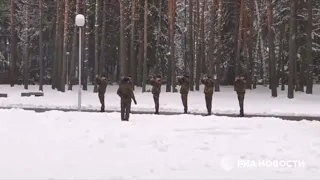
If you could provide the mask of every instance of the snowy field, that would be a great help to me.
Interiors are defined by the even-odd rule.
[[[320,116],[319,106],[320,102],[320,86],[314,86],[314,95],[307,95],[301,92],[295,92],[295,99],[287,99],[287,91],[278,91],[279,96],[276,98],[272,98],[270,90],[266,87],[258,86],[258,89],[254,90],[248,90],[246,95],[245,104],[245,114],[274,115],[281,115],[292,116],[296,115],[305,116]],[[21,97],[21,92],[25,92],[22,86],[16,86],[12,88],[7,85],[0,85],[0,93],[8,93],[9,98],[0,98],[0,107],[24,107],[69,108],[77,109],[77,86],[74,86],[74,90],[63,93],[51,89],[51,86],[45,86],[44,90],[45,96],[43,97]],[[220,92],[215,92],[213,99],[213,113],[239,113],[239,107],[236,95],[232,86],[227,87],[222,87]],[[165,93],[165,88],[163,85],[160,97],[160,111],[183,112],[183,108],[179,93]],[[132,106],[132,110],[137,111],[154,111],[154,104],[151,92],[141,93],[141,88],[136,88],[135,93],[138,104]],[[202,86],[200,91],[190,92],[189,97],[189,112],[193,112],[206,113],[205,103]],[[84,109],[100,109],[100,105],[97,94],[93,93],[93,86],[89,86],[89,90],[83,92],[83,98],[82,103]],[[106,109],[111,110],[120,110],[120,100],[116,93],[118,86],[114,85],[115,86],[108,86],[105,102],[106,102]],[[38,86],[30,86],[28,91],[37,91]]]
[[[122,123],[119,119],[119,113],[92,113],[64,112],[54,111],[42,113],[14,109],[12,110],[0,110],[0,136],[0,179],[246,179],[320,179],[320,123],[313,121],[303,121],[295,122],[282,120],[274,118],[233,118],[212,116],[208,117],[187,115],[166,116],[156,115],[132,115],[131,121]],[[267,160],[282,161],[296,160],[304,163],[304,166],[285,167],[255,166],[245,167],[236,165],[239,160],[246,161],[263,161]]]

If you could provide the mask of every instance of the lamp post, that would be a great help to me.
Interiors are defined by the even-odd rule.
[[[81,45],[82,43],[81,42],[82,28],[85,24],[85,19],[84,15],[80,14],[76,15],[75,24],[76,22],[76,24],[79,28],[79,61],[78,70],[79,74],[78,76],[79,80],[78,99],[78,111],[81,111],[81,73],[82,75],[81,68],[82,70],[81,64],[82,60],[81,59],[82,55],[81,48],[82,50]]]
[[[69,85],[69,57],[70,53],[68,52],[66,52],[67,59],[66,57],[67,61],[67,76],[66,77],[68,87]]]

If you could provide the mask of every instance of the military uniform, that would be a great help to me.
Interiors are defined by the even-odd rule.
[[[243,117],[244,115],[244,101],[246,89],[246,82],[243,77],[237,77],[235,80],[234,87],[235,85],[235,90],[237,94],[239,103],[240,111],[240,115],[238,116]]]
[[[214,81],[211,77],[207,77],[209,78],[201,79],[201,83],[205,85],[204,92],[205,96],[206,106],[208,114],[209,115],[211,115],[212,107],[212,100],[214,88]]]
[[[161,77],[159,74],[158,76],[154,76],[151,80],[152,90],[153,97],[155,105],[155,114],[159,114],[159,98],[161,90],[162,80],[161,82]]]
[[[131,99],[133,100],[136,105],[137,103],[134,95],[132,86],[130,82],[130,78],[124,78],[119,86],[118,90],[117,91],[118,96],[121,98],[121,120],[124,121],[128,121],[129,119],[130,114],[131,110]]]
[[[180,91],[182,101],[184,108],[184,113],[187,113],[188,111],[188,95],[190,87],[190,85],[189,76],[186,75],[184,76],[183,77],[178,79],[178,84],[181,86]]]
[[[102,77],[97,76],[96,79],[96,83],[98,86],[98,95],[101,105],[101,112],[104,112],[105,110],[105,103],[104,98],[105,100],[105,94],[107,86],[107,80],[105,76],[105,75],[100,76]]]

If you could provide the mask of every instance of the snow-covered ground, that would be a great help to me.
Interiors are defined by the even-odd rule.
[[[130,122],[120,122],[118,113],[94,113],[64,112],[54,111],[42,113],[13,109],[11,110],[0,110],[1,117],[0,122],[0,179],[247,179],[320,179],[320,123],[313,121],[303,121],[295,122],[282,120],[274,118],[236,118],[209,116],[208,117],[187,115],[164,116],[158,115],[132,115]],[[280,167],[258,164],[262,162],[288,162],[299,161],[300,165]],[[238,161],[256,162],[256,166],[237,166]]]
[[[320,116],[319,106],[320,104],[320,86],[314,86],[314,95],[308,95],[301,92],[295,92],[295,98],[291,100],[287,98],[287,91],[278,91],[279,96],[276,98],[272,98],[270,90],[265,87],[259,86],[258,89],[247,91],[245,102],[245,114],[282,115],[286,115],[290,116],[294,115],[307,116]],[[21,92],[24,92],[23,86],[16,86],[12,88],[7,85],[0,85],[0,93],[8,93],[9,98],[0,98],[0,107],[35,107],[58,108],[77,108],[77,86],[74,86],[74,90],[63,93],[51,89],[50,86],[45,86],[44,90],[45,96],[43,97],[21,97]],[[239,113],[239,107],[236,95],[232,86],[228,87],[222,87],[220,92],[215,92],[213,99],[213,113]],[[165,93],[165,88],[163,85],[160,97],[160,111],[183,112],[182,104],[179,93]],[[141,88],[136,88],[135,93],[138,104],[132,106],[132,110],[147,111],[154,111],[154,104],[151,92],[141,93]],[[201,112],[206,113],[205,102],[203,92],[203,87],[201,87],[200,91],[190,92],[188,100],[189,102],[189,112]],[[93,93],[93,86],[89,86],[89,90],[83,92],[82,104],[84,109],[100,109],[100,105],[97,94]],[[114,85],[115,86],[108,86],[105,102],[106,102],[106,109],[111,110],[120,110],[120,100],[116,93],[118,86]],[[29,91],[37,91],[38,86],[30,86]]]

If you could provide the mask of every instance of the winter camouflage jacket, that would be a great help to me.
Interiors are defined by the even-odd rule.
[[[96,83],[97,83],[99,87],[98,88],[98,92],[101,93],[105,93],[106,92],[107,84],[107,79],[104,77],[97,77],[96,79]]]
[[[135,97],[133,91],[132,85],[129,83],[123,83],[121,84],[120,84],[118,89],[117,92],[118,96],[122,99],[124,100],[128,100],[128,101],[132,99],[135,101]]]
[[[187,77],[183,77],[178,79],[178,84],[181,86],[180,91],[181,94],[188,94],[190,87],[190,82],[188,78]]]
[[[245,93],[246,89],[246,81],[242,78],[236,78],[234,85],[235,87],[235,91],[238,93]]]
[[[162,83],[161,78],[152,78],[151,80],[152,90],[152,94],[160,94],[161,90],[161,87]]]
[[[204,92],[206,94],[211,94],[211,95],[213,94],[214,86],[214,80],[211,78],[204,78],[206,79],[201,79],[201,83],[205,85]]]

